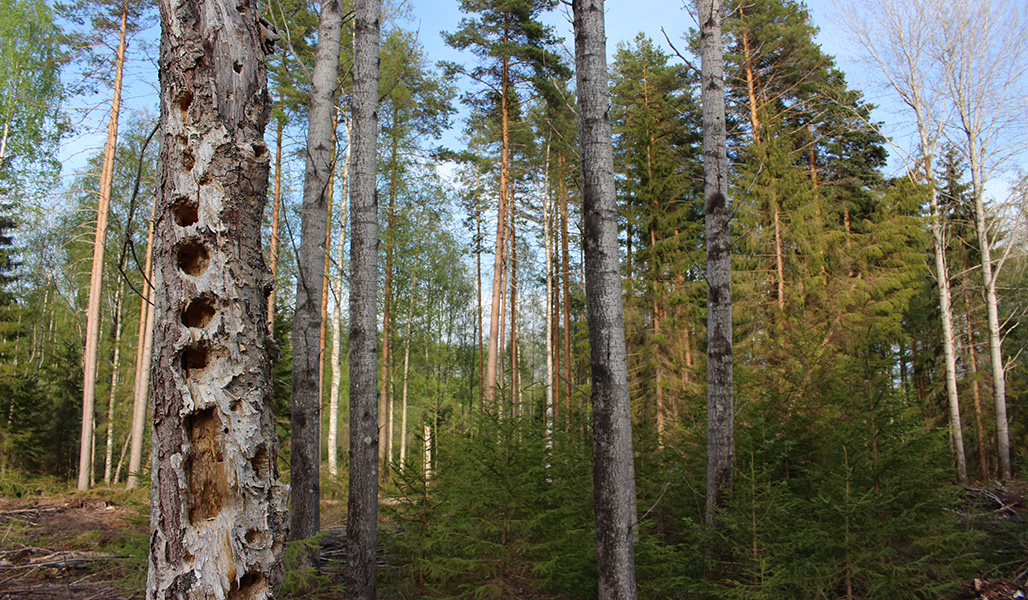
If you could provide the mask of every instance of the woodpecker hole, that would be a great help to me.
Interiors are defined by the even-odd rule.
[[[201,275],[207,268],[210,261],[208,251],[200,242],[194,240],[188,241],[180,245],[177,252],[177,260],[179,269],[186,274],[195,277]]]
[[[220,418],[213,407],[194,412],[184,420],[191,447],[190,455],[186,463],[186,477],[189,497],[189,521],[195,526],[218,515],[221,511],[225,500],[230,492],[225,470]]]
[[[201,328],[206,327],[216,313],[216,309],[214,305],[213,299],[207,296],[202,296],[199,298],[195,299],[188,304],[182,315],[182,323],[188,327],[195,328]]]

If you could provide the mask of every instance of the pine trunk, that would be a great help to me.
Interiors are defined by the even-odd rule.
[[[509,139],[509,58],[504,55],[502,65],[500,99],[501,137],[501,164],[494,263],[492,298],[485,387],[485,398],[491,410],[496,411],[498,408],[495,396],[496,392],[498,358],[500,342],[500,317],[503,301],[503,287],[506,240],[506,221],[510,168]],[[503,39],[506,43],[506,33]]]
[[[270,153],[263,139],[270,109],[258,8],[244,1],[173,2],[161,0],[162,39],[160,56],[162,129],[155,231],[156,330],[154,340],[154,435],[148,599],[192,598],[272,599],[282,580],[286,524],[286,487],[277,480],[278,445],[272,408],[271,364],[275,347],[266,330],[266,300],[272,282],[261,251],[261,222],[267,190]]]
[[[279,218],[281,206],[282,167],[283,133],[284,124],[282,119],[276,119],[276,128],[275,175],[273,193],[273,203],[271,217],[271,233],[269,243],[269,267],[272,275],[273,281],[277,282],[278,253],[280,244],[279,231]],[[268,326],[269,332],[274,333],[275,306],[277,295],[276,290],[278,285],[274,285],[268,299]],[[280,103],[284,102],[280,98]]]
[[[632,600],[637,597],[634,562],[633,539],[635,492],[625,337],[619,257],[611,127],[605,41],[603,0],[574,0],[573,5],[582,171],[586,285],[592,380],[593,430],[593,470],[599,598],[603,600]]]
[[[93,439],[95,396],[98,362],[101,290],[107,230],[111,198],[125,56],[128,10],[127,1],[122,8],[119,43],[116,58],[116,70],[107,138],[104,151],[99,186],[99,197],[87,310],[87,325],[84,358],[83,399],[79,468],[77,487],[80,491],[88,489],[93,468]]]

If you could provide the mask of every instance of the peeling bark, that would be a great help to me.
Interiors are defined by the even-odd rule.
[[[162,32],[160,62],[162,131],[155,230],[154,440],[148,599],[272,599],[282,580],[287,488],[277,480],[278,445],[272,413],[271,362],[276,348],[267,331],[267,296],[273,283],[261,253],[261,219],[267,191],[270,154],[263,138],[270,108],[257,9],[245,0],[160,1]]]

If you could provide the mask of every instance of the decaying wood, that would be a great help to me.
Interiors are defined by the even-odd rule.
[[[155,227],[154,436],[148,598],[270,599],[282,581],[287,488],[277,480],[278,445],[272,416],[271,359],[276,349],[266,327],[267,299],[273,282],[261,254],[261,219],[267,191],[270,153],[263,139],[270,108],[256,6],[245,0],[160,0],[162,30],[160,63],[162,136],[158,176],[159,186]]]

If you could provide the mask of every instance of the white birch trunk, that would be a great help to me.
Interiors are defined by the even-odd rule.
[[[343,332],[341,326],[342,281],[345,276],[344,268],[346,227],[348,211],[348,186],[350,151],[350,131],[349,118],[344,116],[347,145],[345,152],[341,186],[342,190],[342,204],[340,212],[340,231],[336,253],[337,275],[334,282],[335,304],[332,319],[333,338],[331,352],[332,377],[330,392],[328,438],[328,470],[333,478],[338,476],[338,438],[339,404],[342,376],[342,366],[340,361],[341,339]]]

